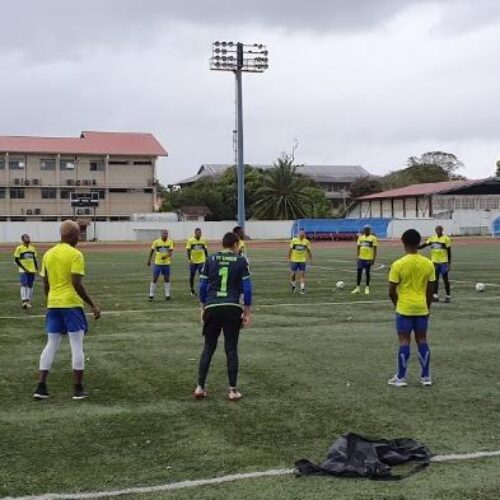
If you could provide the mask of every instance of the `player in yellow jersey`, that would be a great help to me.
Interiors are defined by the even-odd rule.
[[[196,273],[201,274],[203,266],[208,256],[208,247],[206,241],[202,236],[202,231],[200,228],[196,228],[194,232],[194,237],[188,238],[186,245],[187,258],[189,263],[190,271],[189,283],[190,287],[191,295],[195,297],[196,293],[194,287],[194,282]]]
[[[235,226],[233,229],[233,233],[238,237],[238,255],[242,256],[243,257],[249,262],[249,260],[246,252],[245,235],[243,228],[239,226]]]
[[[170,270],[171,259],[174,248],[174,242],[169,237],[169,233],[166,229],[161,232],[161,237],[152,243],[147,263],[147,267],[151,266],[151,261],[154,255],[154,260],[152,280],[150,284],[149,297],[149,301],[154,300],[156,289],[156,284],[160,275],[163,275],[164,279],[165,298],[170,301],[171,297]]]
[[[306,286],[305,278],[306,268],[306,262],[308,258],[311,263],[312,261],[312,255],[310,242],[306,237],[304,229],[299,229],[298,237],[292,238],[289,244],[288,261],[290,265],[290,273],[289,277],[291,290],[294,294],[296,290],[296,277],[298,273],[300,285],[300,294],[305,294]]]
[[[32,307],[33,289],[36,274],[38,274],[37,252],[35,247],[31,244],[31,240],[29,234],[23,234],[21,238],[22,242],[21,244],[17,246],[14,252],[14,260],[19,269],[20,285],[20,292],[23,309],[27,309]]]
[[[372,234],[370,226],[366,225],[357,240],[357,287],[350,293],[357,294],[361,293],[361,284],[363,269],[365,272],[366,284],[365,289],[365,293],[367,296],[370,292],[371,269],[375,262],[377,256],[378,240],[376,236]]]
[[[420,234],[415,229],[409,229],[402,236],[402,242],[405,249],[406,255],[392,264],[389,276],[389,295],[396,309],[396,325],[399,341],[397,374],[388,381],[389,385],[400,387],[407,386],[407,368],[410,352],[411,333],[414,332],[418,350],[421,367],[421,384],[429,387],[432,383],[430,375],[430,350],[427,339],[428,320],[434,287],[435,275],[434,266],[430,260],[417,253],[421,240]]]
[[[84,310],[84,303],[89,304],[96,320],[100,317],[100,310],[88,295],[81,281],[85,273],[85,266],[83,254],[75,248],[78,242],[80,230],[78,225],[72,221],[64,221],[60,228],[61,241],[45,253],[42,262],[41,274],[43,278],[44,289],[47,296],[47,308],[46,321],[47,343],[40,357],[39,370],[39,381],[33,397],[37,399],[47,399],[49,395],[46,384],[47,377],[62,336],[68,334],[72,356],[72,365],[74,377],[74,387],[73,400],[85,399],[89,395],[84,391],[82,383],[84,367],[83,339],[87,331],[88,326]]]
[[[435,235],[427,239],[425,243],[419,247],[421,249],[430,246],[431,248],[430,256],[431,260],[434,264],[436,273],[436,279],[433,300],[439,303],[439,277],[442,276],[446,291],[445,302],[447,303],[451,302],[451,290],[449,278],[449,272],[451,264],[451,239],[446,235],[444,235],[443,226],[439,225],[435,229]]]

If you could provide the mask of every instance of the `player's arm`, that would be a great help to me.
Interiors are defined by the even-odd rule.
[[[398,294],[397,290],[398,284],[399,283],[391,282],[389,284],[389,296],[394,306],[396,307],[398,302]]]
[[[435,288],[435,284],[434,281],[428,281],[426,291],[426,300],[429,311],[433,302],[433,296]]]
[[[373,261],[372,259],[373,264],[375,263],[377,256],[378,247],[376,244],[373,249],[374,250],[373,257]]]
[[[250,276],[246,276],[242,281],[242,286],[244,303],[242,319],[243,319],[243,326],[246,327],[250,326],[251,322],[251,317],[252,313],[251,309],[252,299],[252,284]]]
[[[451,265],[452,258],[452,254],[451,247],[447,247],[448,260],[448,264]]]
[[[309,261],[312,263],[313,258],[312,253],[309,247],[306,250],[308,255]]]
[[[39,272],[39,268],[37,258],[35,254],[33,258],[34,261],[35,271],[37,275]]]
[[[188,261],[190,262],[191,260],[191,248],[187,248],[186,252]]]
[[[45,270],[45,272],[43,275],[43,285],[44,293],[47,298],[48,295],[50,290],[50,286],[47,273]]]
[[[288,257],[288,261],[291,261],[292,255],[292,250],[293,252],[292,248],[289,248]]]
[[[359,260],[361,246],[359,240],[357,241],[356,250],[356,260]]]
[[[92,311],[95,319],[99,319],[100,315],[101,315],[100,310],[90,297],[87,292],[83,284],[83,276],[79,274],[72,274],[72,283],[74,288],[77,293],[86,304],[88,304]]]
[[[150,266],[151,265],[151,261],[153,256],[155,252],[155,250],[153,247],[150,251],[147,263],[147,266]]]
[[[427,241],[425,243],[421,244],[418,248],[419,250],[422,249],[423,249],[431,245],[431,242]]]
[[[29,271],[24,266],[21,262],[19,257],[16,257],[14,258],[15,262],[19,268],[21,268],[24,272],[28,273]]]

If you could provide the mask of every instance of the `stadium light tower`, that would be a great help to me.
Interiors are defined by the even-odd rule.
[[[245,188],[243,149],[243,114],[242,91],[242,72],[259,73],[263,73],[268,67],[268,51],[265,45],[261,44],[245,44],[238,42],[215,41],[212,45],[212,56],[210,60],[210,69],[216,71],[230,71],[235,74],[236,88],[236,123],[237,179],[238,188],[237,192],[238,206],[238,225],[244,228],[246,216],[245,215]]]

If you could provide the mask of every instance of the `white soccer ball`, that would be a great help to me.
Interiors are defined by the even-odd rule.
[[[345,288],[345,282],[343,281],[338,281],[336,284],[336,288],[339,290],[341,290]]]
[[[486,288],[486,285],[483,283],[476,283],[475,288],[476,291],[479,292],[484,292]]]

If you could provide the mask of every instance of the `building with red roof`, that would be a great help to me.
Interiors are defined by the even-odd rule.
[[[167,156],[167,151],[151,133],[133,133],[84,131],[77,137],[0,136],[0,219],[16,221],[29,220],[59,220],[73,216],[84,222],[93,216],[93,208],[71,207],[70,199],[74,193],[98,197],[97,217],[102,220],[128,220],[133,213],[153,212],[156,207],[157,165],[158,158]]]

